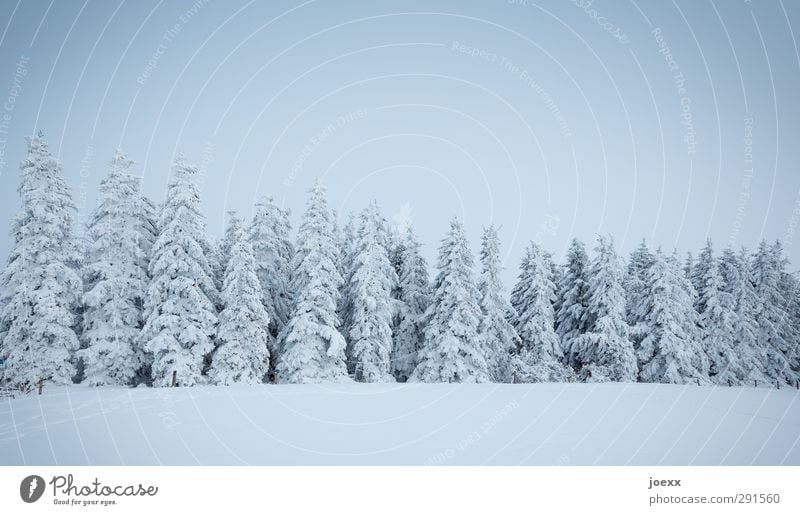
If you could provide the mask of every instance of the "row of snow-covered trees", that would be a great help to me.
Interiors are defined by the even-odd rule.
[[[289,213],[268,199],[258,205],[249,224],[232,212],[221,243],[207,238],[193,166],[180,157],[174,162],[165,201],[157,207],[143,195],[127,156],[118,150],[101,185],[99,200],[83,239],[77,237],[73,222],[74,205],[58,164],[40,134],[29,139],[27,159],[22,163],[21,208],[12,225],[13,246],[5,272],[0,307],[0,355],[6,362],[0,382],[25,388],[39,381],[65,384],[75,381],[90,385],[170,385],[175,371],[180,385],[277,382],[386,381],[454,382],[631,381],[706,384],[794,384],[800,373],[800,289],[779,244],[762,243],[754,254],[728,249],[715,256],[710,241],[696,259],[680,260],[641,244],[625,264],[615,251],[612,238],[598,237],[591,257],[581,242],[573,239],[562,267],[535,242],[527,247],[509,300],[502,283],[499,232],[491,226],[484,230],[477,267],[461,222],[454,219],[439,249],[436,275],[431,284],[413,229],[391,229],[374,202],[348,221],[341,232],[320,182],[313,187],[294,245],[290,237]]]

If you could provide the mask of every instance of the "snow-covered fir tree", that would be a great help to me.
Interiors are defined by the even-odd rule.
[[[397,275],[399,276],[402,266],[402,261],[405,254],[406,238],[406,232],[410,224],[404,224],[403,227],[397,226],[388,227],[387,238],[387,249],[390,261]]]
[[[775,241],[771,248],[772,253],[779,279],[778,284],[781,305],[785,314],[784,322],[782,327],[783,340],[786,344],[781,350],[792,372],[786,374],[786,380],[791,384],[795,384],[795,380],[800,380],[800,340],[798,336],[799,328],[794,325],[793,308],[793,300],[796,295],[796,276],[788,271],[789,263],[784,251],[781,241]]]
[[[692,279],[695,262],[692,252],[687,252],[683,268],[684,276],[691,281]]]
[[[394,378],[397,379],[396,369],[394,361],[395,357],[395,348],[396,336],[399,330],[399,325],[402,320],[402,312],[403,310],[401,296],[400,275],[402,271],[402,260],[405,253],[406,243],[406,228],[411,226],[403,223],[402,228],[396,221],[393,223],[387,223],[386,240],[386,249],[388,258],[397,279],[391,292],[392,304],[392,333],[393,337],[392,356],[392,364],[391,368]]]
[[[648,277],[650,268],[654,262],[654,258],[645,241],[643,240],[632,253],[627,266],[624,283],[626,302],[626,318],[630,327],[629,337],[633,343],[634,349],[638,349],[639,344],[645,335],[638,333],[638,329],[646,327],[644,317],[647,313],[640,308],[645,304],[649,294],[648,287]]]
[[[763,349],[759,348],[757,339],[758,333],[757,304],[749,252],[744,248],[737,254],[729,247],[724,250],[720,258],[719,268],[723,283],[723,290],[731,295],[735,314],[733,331],[734,337],[734,347],[742,368],[742,375],[739,379],[741,384],[749,385],[762,384],[770,382],[766,373],[767,353]]]
[[[183,156],[178,156],[172,167],[172,176],[159,219],[159,235],[152,248],[150,266],[151,279],[145,299],[145,323],[141,336],[147,350],[153,354],[152,375],[154,386],[170,386],[174,370],[180,385],[189,386],[202,382],[202,374],[206,359],[213,349],[213,337],[216,331],[217,316],[215,306],[218,296],[207,252],[204,217],[200,211],[199,189],[193,181],[199,170],[187,162]]]
[[[693,288],[684,273],[675,257],[665,257],[660,251],[655,254],[653,262],[649,269],[647,283],[648,289],[646,300],[639,308],[639,319],[643,320],[636,329],[637,333],[644,336],[636,350],[639,364],[640,380],[644,382],[653,382],[683,384],[695,383],[706,384],[708,380],[708,360],[701,346],[697,328],[697,316],[694,306]]]
[[[783,296],[786,302],[786,310],[788,319],[788,323],[786,327],[786,340],[794,345],[788,350],[787,357],[787,361],[798,379],[800,379],[800,276],[797,271],[794,273],[784,272],[781,282]]]
[[[256,271],[256,265],[253,250],[243,226],[240,224],[226,233],[225,243],[230,245],[221,295],[223,309],[219,315],[216,341],[217,345],[213,353],[208,375],[213,384],[228,385],[236,383],[257,384],[263,382],[269,370],[270,350],[272,336],[269,331],[269,316],[262,302],[264,297]]]
[[[152,253],[152,248],[159,234],[158,223],[158,216],[161,209],[149,198],[141,192],[140,197],[142,203],[141,208],[139,228],[140,244],[142,251],[142,259],[139,264],[140,268],[147,272],[147,282],[141,295],[140,308],[144,318],[146,293],[150,283],[150,261]],[[137,347],[143,354],[143,363],[141,368],[134,379],[135,384],[152,383],[152,355],[141,342],[141,338],[137,335]]]
[[[338,322],[337,329],[345,339],[346,345],[345,351],[348,373],[352,376],[355,372],[350,339],[350,310],[352,301],[350,288],[357,244],[357,235],[358,229],[352,211],[348,215],[348,223],[353,224],[343,228],[339,226],[339,215],[336,209],[331,209],[332,236],[336,253],[334,261],[337,270],[342,280],[339,290],[336,313]],[[353,238],[347,242],[346,238]]]
[[[397,282],[396,274],[387,254],[386,245],[381,239],[385,236],[385,222],[380,213],[377,203],[372,201],[362,214],[358,234],[351,281],[349,288],[351,297],[349,333],[349,339],[351,351],[350,359],[352,363],[355,379],[364,382],[389,382],[394,380],[391,366],[393,305],[392,292]]]
[[[337,328],[339,323],[336,313],[339,291],[342,281],[336,266],[337,250],[334,245],[331,215],[325,195],[325,188],[319,180],[311,191],[311,196],[299,230],[297,247],[292,263],[292,280],[290,289],[296,295],[292,316],[280,335],[282,353],[277,368],[277,381],[285,383],[312,383],[344,381],[348,379],[345,358],[345,340]]]
[[[347,221],[342,230],[342,240],[341,247],[343,278],[348,277],[353,267],[354,258],[357,247],[357,243],[358,221],[355,212],[348,213]]]
[[[576,338],[573,347],[575,362],[581,364],[580,375],[586,381],[599,382],[610,381],[635,382],[638,373],[637,362],[632,343],[628,336],[628,327],[625,314],[625,297],[623,285],[624,270],[622,262],[614,249],[613,238],[598,236],[590,275],[587,306],[585,312],[586,332]]]
[[[473,256],[469,248],[462,223],[456,218],[450,222],[450,228],[439,249],[438,272],[433,285],[432,302],[424,316],[424,343],[418,357],[418,364],[408,381],[418,382],[486,382],[490,380],[489,367],[483,352],[484,347],[479,330],[481,316],[480,295],[475,281],[473,269]]]
[[[391,264],[398,278],[399,279],[403,267],[402,263],[405,255],[407,230],[411,227],[410,221],[400,224],[396,221],[392,224],[387,226],[387,253]],[[400,285],[398,280],[392,292],[392,296],[395,301],[395,319],[393,322],[393,331],[397,329],[396,325],[399,321],[398,315],[400,293]]]
[[[480,303],[482,315],[480,327],[491,378],[494,382],[510,382],[513,378],[513,368],[512,357],[522,342],[508,318],[513,318],[513,308],[505,296],[505,289],[500,276],[502,269],[500,258],[500,243],[497,227],[489,225],[483,232],[480,257],[482,268],[479,280]]]
[[[250,241],[253,248],[256,265],[256,271],[263,295],[263,303],[270,318],[270,332],[275,338],[288,322],[292,307],[292,295],[290,287],[291,265],[294,253],[294,247],[290,239],[290,230],[289,211],[278,206],[271,197],[264,197],[255,207],[254,215],[249,228]],[[273,365],[278,354],[277,344],[271,350]]]
[[[786,341],[789,318],[785,308],[786,302],[780,284],[784,270],[784,263],[780,244],[771,247],[763,240],[754,255],[752,263],[755,292],[757,301],[756,318],[758,325],[756,345],[766,358],[765,373],[772,382],[778,381],[782,383],[794,384],[796,378],[788,358],[797,342]]]
[[[350,289],[354,267],[355,255],[357,247],[357,223],[355,214],[351,211],[342,232],[342,244],[339,250],[340,260],[340,267],[342,274],[342,285],[340,289],[340,295],[337,307],[337,316],[339,320],[339,329],[348,344],[348,352],[350,351],[349,342],[349,336],[350,316],[352,301],[352,297]]]
[[[75,329],[82,285],[79,269],[81,256],[74,234],[73,221],[75,207],[69,190],[63,177],[60,163],[52,156],[41,132],[27,140],[27,156],[21,164],[22,179],[19,188],[21,207],[13,221],[11,233],[13,244],[3,279],[3,297],[0,318],[0,355],[6,359],[6,366],[0,369],[0,383],[26,388],[39,382],[61,384],[71,383],[76,372],[73,355],[80,345]]]
[[[720,261],[714,260],[711,266],[703,266],[704,277],[696,279],[701,287],[701,294],[697,304],[704,307],[699,322],[701,331],[703,348],[709,360],[709,376],[712,382],[721,385],[737,385],[741,383],[746,374],[742,362],[742,356],[736,349],[736,317],[734,298],[725,288],[721,271],[719,265]]]
[[[143,324],[142,308],[149,279],[147,265],[154,236],[152,220],[152,206],[140,192],[140,179],[128,172],[133,163],[123,151],[117,150],[110,164],[108,175],[101,181],[99,204],[92,217],[87,232],[88,242],[84,270],[83,348],[78,354],[83,363],[83,383],[92,386],[131,384],[140,379],[147,364],[146,353],[137,340]]]
[[[548,382],[569,381],[573,375],[561,362],[563,355],[554,327],[555,316],[553,302],[555,298],[555,286],[552,280],[552,269],[547,254],[536,244],[532,242],[526,249],[520,268],[519,280],[511,292],[511,304],[516,315],[513,321],[517,333],[521,339],[521,345],[514,361],[514,382]]]
[[[556,327],[566,363],[576,369],[580,369],[582,365],[577,359],[577,355],[573,351],[573,344],[576,339],[587,331],[587,311],[589,292],[589,260],[583,243],[576,239],[572,239],[567,254],[563,273],[559,279],[557,286],[556,320]]]
[[[342,230],[339,224],[339,216],[337,210],[333,209],[332,208],[331,213],[332,235],[336,252],[337,250],[335,263],[338,271],[341,277],[344,277],[344,265],[343,246],[344,246]]]
[[[231,210],[227,212],[227,221],[224,234],[219,246],[218,254],[219,266],[221,273],[218,280],[218,285],[222,287],[229,260],[232,253],[233,246],[237,242],[244,225],[244,220],[240,217],[236,211]]]
[[[699,254],[690,271],[689,278],[697,294],[695,307],[699,315],[703,314],[705,310],[705,289],[707,286],[707,280],[709,276],[709,270],[718,266],[714,253],[712,241],[708,238],[705,245]]]
[[[686,327],[688,332],[695,341],[700,341],[701,337],[701,332],[699,326],[699,316],[696,310],[698,303],[698,295],[689,277],[684,273],[681,277],[682,280],[680,282],[685,298],[689,304],[684,305],[695,309],[687,309]],[[674,249],[673,252],[667,259],[674,268],[680,271],[680,261],[677,249]]]
[[[398,277],[397,299],[398,304],[393,333],[393,351],[392,356],[393,372],[397,380],[406,382],[416,367],[418,354],[423,345],[424,337],[424,326],[423,315],[426,311],[430,303],[430,288],[426,261],[420,253],[420,246],[410,224],[407,228]]]
[[[222,282],[224,275],[224,271],[222,251],[222,242],[210,235],[204,235],[201,242],[201,247],[206,258],[211,275],[211,277],[214,282],[216,293],[222,288]],[[222,307],[219,303],[219,298],[217,294],[214,300],[218,311]]]

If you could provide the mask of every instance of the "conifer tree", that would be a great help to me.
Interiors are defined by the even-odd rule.
[[[514,362],[514,382],[531,382],[566,381],[571,379],[572,375],[560,362],[564,357],[554,327],[555,316],[553,302],[555,295],[555,286],[552,281],[552,267],[547,255],[539,246],[532,242],[527,248],[521,264],[519,279],[511,294],[511,303],[515,313],[514,327],[521,339],[521,345]]]
[[[691,281],[694,274],[695,261],[692,252],[687,252],[686,258],[684,262],[683,272],[685,277]]]
[[[667,383],[684,384],[700,382],[704,384],[708,382],[708,361],[699,341],[697,329],[697,316],[694,308],[693,288],[674,257],[666,257],[658,251],[648,273],[646,301],[640,307],[639,318],[643,321],[637,329],[638,334],[645,335],[637,350],[641,381]]]
[[[398,277],[398,286],[396,296],[399,305],[397,311],[393,335],[394,339],[392,356],[393,372],[398,381],[406,382],[417,365],[417,356],[423,345],[424,337],[424,326],[423,315],[426,311],[430,302],[430,287],[428,278],[427,265],[420,253],[420,246],[410,224],[407,228]]]
[[[573,353],[573,343],[581,335],[587,332],[587,311],[589,292],[589,260],[583,243],[574,238],[570,244],[563,273],[557,285],[557,292],[556,326],[566,363],[576,369],[580,369],[582,365],[577,359],[577,355]]]
[[[337,316],[339,320],[339,328],[345,338],[347,345],[347,352],[349,356],[351,352],[349,341],[350,314],[352,307],[352,295],[350,289],[354,267],[357,238],[357,222],[354,213],[350,212],[342,233],[342,247],[340,250],[340,265],[343,281],[340,290],[340,295],[337,307]],[[348,363],[350,371],[352,371],[352,364]]]
[[[409,223],[404,224],[405,232],[401,226],[392,226],[388,228],[387,235],[387,250],[390,262],[399,278],[399,276],[402,266],[403,256],[405,255],[406,241],[406,231],[411,225]]]
[[[244,225],[244,220],[240,217],[236,211],[232,210],[227,212],[228,217],[224,235],[219,247],[219,253],[218,257],[219,261],[220,273],[218,284],[221,287],[224,282],[224,277],[232,251],[234,245],[239,237]]]
[[[785,340],[791,344],[787,350],[786,355],[787,360],[797,379],[800,379],[800,276],[796,271],[795,273],[783,272],[781,283],[783,296],[786,302],[787,322],[785,333]]]
[[[733,295],[725,290],[719,263],[714,266],[703,266],[704,277],[698,280],[701,285],[702,295],[698,301],[698,306],[703,306],[703,310],[700,316],[700,325],[704,350],[709,360],[709,376],[712,382],[722,385],[729,385],[740,384],[745,375],[742,359],[743,355],[737,352],[735,331],[737,322]]]
[[[208,250],[204,218],[200,210],[199,189],[193,181],[199,169],[187,163],[183,156],[178,156],[172,167],[172,177],[159,218],[159,234],[152,248],[150,264],[151,280],[147,290],[145,302],[145,323],[141,335],[145,348],[153,355],[152,374],[154,386],[170,386],[174,371],[181,386],[189,386],[203,382],[202,373],[213,347],[213,337],[216,331],[218,294],[207,254]]]
[[[573,348],[576,357],[575,361],[584,367],[579,371],[582,378],[588,381],[611,381],[634,382],[637,376],[637,362],[632,343],[628,336],[628,327],[625,317],[625,300],[623,284],[623,266],[613,247],[613,239],[599,236],[591,269],[585,320],[588,330],[576,339]]]
[[[342,279],[336,267],[337,251],[334,244],[331,213],[327,206],[324,186],[318,180],[311,191],[311,196],[299,230],[297,247],[292,263],[292,280],[290,288],[295,296],[294,308],[289,321],[279,336],[282,353],[276,368],[278,382],[286,383],[304,383],[337,382],[348,380],[345,359],[345,340],[337,328],[339,324],[336,313]]]
[[[18,190],[21,200],[21,207],[13,221],[11,234],[13,243],[3,278],[3,298],[0,319],[0,355],[6,359],[6,366],[0,370],[0,381],[9,385],[26,388],[39,382],[59,384],[71,383],[76,372],[72,354],[80,347],[75,329],[82,282],[78,271],[81,257],[74,235],[73,220],[75,208],[70,192],[63,177],[60,163],[52,156],[41,132],[27,140],[28,149],[26,159],[21,163],[22,179]]]
[[[764,370],[771,382],[777,382],[793,384],[796,378],[788,359],[793,343],[786,340],[786,330],[789,320],[785,307],[786,303],[780,285],[784,265],[781,245],[771,247],[763,240],[755,253],[752,263],[756,300],[756,318],[758,325],[756,344],[765,360]]]
[[[225,242],[229,249],[221,296],[223,308],[219,316],[216,342],[217,346],[213,353],[208,375],[212,382],[219,385],[228,385],[236,383],[257,384],[263,382],[269,370],[270,350],[272,336],[269,331],[269,316],[262,302],[263,295],[256,271],[255,259],[252,247],[242,225],[236,223],[226,234]]]
[[[133,163],[123,151],[117,150],[110,164],[109,173],[100,183],[100,202],[91,219],[87,233],[89,241],[84,270],[84,305],[82,338],[85,346],[78,354],[83,363],[83,383],[91,386],[131,384],[140,379],[148,362],[144,349],[139,345],[138,336],[143,325],[143,303],[149,279],[147,270],[148,256],[155,235],[152,220],[152,205],[140,194],[140,180],[128,171]]]
[[[249,228],[249,234],[256,264],[256,270],[263,296],[263,302],[269,317],[273,346],[270,350],[273,364],[276,360],[278,351],[275,339],[285,326],[290,316],[292,308],[292,292],[290,287],[291,265],[294,253],[294,247],[290,240],[290,232],[289,211],[279,207],[272,197],[264,197],[255,207],[254,215]]]
[[[418,364],[409,380],[416,382],[486,382],[490,380],[487,362],[483,352],[484,347],[479,330],[481,314],[480,305],[480,294],[474,279],[473,260],[461,221],[454,218],[450,224],[450,229],[439,248],[438,273],[433,285],[432,303],[424,316],[425,332],[424,343],[419,355]]]
[[[757,302],[749,252],[744,248],[737,254],[729,247],[723,253],[720,259],[720,272],[723,283],[723,291],[731,295],[735,317],[733,330],[734,338],[734,348],[741,366],[740,384],[748,385],[769,382],[769,378],[766,372],[767,355],[765,351],[758,346]]]
[[[509,319],[513,314],[513,308],[510,303],[505,297],[505,289],[500,276],[502,269],[500,258],[498,229],[492,225],[484,229],[480,254],[482,269],[479,281],[480,303],[482,314],[480,330],[485,346],[485,350],[491,379],[496,382],[510,382],[513,378],[512,356],[520,345],[521,341]]]
[[[349,331],[352,361],[355,379],[364,382],[386,382],[395,380],[391,372],[393,302],[392,293],[397,281],[397,277],[387,254],[385,243],[381,241],[385,234],[385,222],[380,213],[377,203],[373,202],[363,211],[357,239],[351,282],[349,289],[351,296],[351,310]]]
[[[703,314],[705,310],[705,299],[707,298],[705,288],[708,286],[707,281],[710,276],[709,270],[718,266],[715,259],[712,242],[708,238],[704,247],[699,254],[696,262],[692,269],[689,277],[694,288],[697,293],[697,302],[695,307],[699,315]]]
[[[204,234],[200,242],[201,247],[206,259],[215,288],[215,293],[221,290],[225,266],[224,267],[225,260],[223,256],[222,243],[211,235]],[[214,301],[217,311],[221,310],[220,300],[218,295],[214,295],[212,299]]]
[[[341,277],[344,277],[344,263],[343,248],[344,244],[343,239],[342,230],[339,225],[339,218],[337,210],[333,209],[332,208],[331,213],[332,235],[334,244],[336,251],[336,256],[335,263],[338,271]]]
[[[643,316],[647,313],[641,309],[646,303],[648,295],[648,277],[650,268],[655,259],[643,239],[640,244],[631,255],[626,271],[624,282],[626,301],[626,318],[630,327],[629,337],[634,345],[634,349],[638,349],[639,344],[646,334],[640,334],[639,329],[647,328]]]

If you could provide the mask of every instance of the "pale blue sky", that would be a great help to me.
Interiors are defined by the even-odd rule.
[[[499,223],[510,283],[527,240],[537,238],[560,258],[571,236],[591,241],[597,231],[613,234],[626,254],[644,236],[655,245],[695,250],[710,235],[719,249],[729,242],[752,247],[761,237],[785,239],[793,263],[800,263],[800,236],[792,232],[800,217],[799,126],[800,59],[795,38],[800,12],[796,1],[595,1],[466,1],[341,2],[325,1],[69,1],[3,1],[0,10],[0,146],[0,223],[7,225],[17,208],[18,164],[24,155],[24,136],[41,127],[63,163],[82,216],[88,215],[113,148],[120,144],[136,162],[148,195],[161,200],[172,157],[180,150],[204,169],[203,202],[211,234],[220,235],[226,210],[236,209],[249,217],[254,199],[269,193],[292,209],[295,227],[314,176],[325,176],[332,205],[344,213],[377,198],[388,218],[411,216],[431,259],[452,215],[462,215],[476,251],[482,225]],[[0,236],[0,254],[7,255],[11,239]]]

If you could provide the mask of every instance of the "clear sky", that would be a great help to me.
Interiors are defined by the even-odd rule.
[[[800,263],[800,235],[795,232],[800,216],[800,101],[800,58],[797,45],[800,4],[788,1],[611,1],[607,0],[379,1],[25,1],[5,0],[0,7],[0,223],[8,224],[19,204],[16,191],[26,135],[42,128],[63,165],[83,220],[92,209],[98,184],[118,144],[132,156],[153,200],[163,199],[171,159],[180,151],[202,168],[203,203],[211,234],[221,235],[226,210],[236,209],[248,217],[257,198],[268,194],[292,209],[295,227],[314,177],[324,177],[333,207],[346,214],[377,198],[388,219],[412,219],[431,260],[452,215],[462,216],[476,251],[482,226],[499,224],[510,283],[526,242],[535,238],[561,259],[571,236],[591,242],[597,232],[613,234],[621,251],[628,253],[642,237],[667,249],[696,250],[709,235],[720,249],[727,244],[754,246],[760,238],[783,239],[793,263]],[[11,241],[5,233],[0,237],[0,255],[7,255]]]

